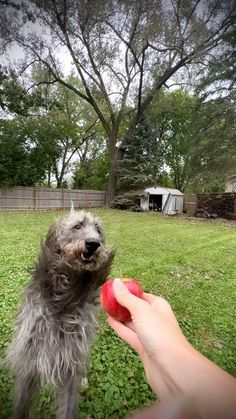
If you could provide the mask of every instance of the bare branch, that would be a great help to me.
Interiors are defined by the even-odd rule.
[[[185,25],[182,33],[182,37],[184,36],[189,24],[192,17],[194,13],[198,6],[198,5],[201,1],[202,0],[197,0],[195,4],[190,12],[189,16],[187,17]]]
[[[13,1],[5,0],[0,0],[0,5],[1,5],[9,7],[9,6],[18,11],[22,8],[27,8],[27,5],[22,2],[21,4],[14,3]]]
[[[118,80],[124,89],[125,86],[124,83],[122,79],[122,77],[125,78],[123,74],[119,72],[116,72],[109,63],[105,63],[105,66],[109,68],[109,69],[114,75]]]
[[[154,50],[161,53],[163,52],[163,53],[171,51],[176,51],[180,53],[182,52],[182,50],[179,46],[175,45],[171,46],[167,46],[164,48],[159,48],[148,42],[148,47],[149,47]]]
[[[143,49],[142,52],[142,58],[140,68],[139,86],[138,93],[138,115],[141,111],[141,107],[142,95],[143,84],[144,70],[145,56],[145,52],[148,47],[148,42]]]
[[[24,66],[21,71],[17,74],[19,78],[31,65],[32,65],[37,62],[39,61],[36,59],[35,59],[31,61]]]
[[[55,80],[47,81],[46,80],[44,81],[37,82],[31,85],[26,91],[27,92],[34,88],[35,87],[37,87],[41,85],[51,85],[59,82],[57,81],[59,80],[53,79]]]
[[[71,154],[67,160],[66,159],[65,164],[67,167],[75,153],[78,152],[78,151],[87,140],[92,137],[95,133],[95,132],[92,133],[86,136],[81,140],[80,144],[76,147],[75,148],[71,153]]]
[[[187,56],[181,59],[176,65],[172,67],[167,69],[163,74],[163,75],[156,80],[153,87],[141,104],[140,108],[136,113],[131,123],[126,136],[121,146],[122,150],[126,146],[127,138],[131,137],[130,136],[133,132],[135,127],[138,122],[140,117],[145,111],[153,99],[156,93],[166,82],[173,74],[175,74],[178,69],[184,66],[184,65],[190,58],[188,55]]]
[[[84,30],[80,24],[80,29],[81,29],[84,46],[85,46],[88,53],[88,56],[93,69],[100,83],[100,87],[106,101],[111,117],[112,121],[114,122],[115,117],[113,109],[107,92],[102,76],[93,58],[89,43],[89,40],[87,40],[85,35]]]
[[[128,48],[128,50],[130,50],[138,67],[140,67],[140,64],[135,52],[132,47],[131,43],[134,35],[134,31],[132,32],[131,37],[129,41],[126,41],[124,37],[117,30],[110,22],[106,21],[105,23],[110,27],[117,36]]]
[[[63,25],[63,23],[59,14],[56,8],[56,5],[55,0],[53,0],[55,11],[57,18],[58,24],[61,29],[61,30],[65,37],[66,45],[69,51],[76,66],[78,72],[87,94],[87,98],[89,102],[93,107],[95,111],[100,119],[103,126],[108,135],[110,135],[110,128],[105,118],[98,105],[94,99],[87,82],[85,78],[81,69],[81,66],[75,54],[73,49],[66,29],[66,25]]]
[[[94,128],[98,121],[98,119],[95,119],[93,123],[90,125],[89,126],[85,131],[85,133],[89,132],[92,128]]]

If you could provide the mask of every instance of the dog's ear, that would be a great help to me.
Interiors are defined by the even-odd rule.
[[[58,228],[56,224],[54,224],[49,228],[45,241],[46,246],[52,251],[57,252],[59,249],[59,245],[57,240],[60,233]]]

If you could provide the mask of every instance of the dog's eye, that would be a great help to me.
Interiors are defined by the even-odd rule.
[[[100,226],[96,224],[96,229],[99,234],[103,233],[102,232],[100,227],[98,227]]]
[[[79,230],[82,226],[82,223],[80,223],[76,225],[72,228]]]

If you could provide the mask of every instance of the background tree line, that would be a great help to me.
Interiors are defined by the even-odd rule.
[[[11,43],[18,45],[25,54],[22,62],[1,68],[0,83],[1,128],[0,133],[0,185],[16,185],[51,184],[54,178],[58,187],[65,186],[69,180],[71,187],[107,189],[107,204],[111,203],[117,190],[125,190],[158,183],[184,190],[221,190],[227,175],[235,171],[235,72],[234,68],[235,46],[235,32],[232,25],[235,19],[235,3],[230,1],[226,4],[216,0],[210,2],[175,0],[168,2],[139,0],[125,1],[51,0],[47,2],[35,1],[25,4],[0,2],[2,6],[1,21],[2,47],[5,52]],[[60,64],[62,46],[64,54],[69,53],[72,64],[71,75],[66,77]]]

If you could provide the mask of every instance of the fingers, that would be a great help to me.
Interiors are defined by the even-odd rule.
[[[159,296],[156,296],[152,294],[148,293],[143,293],[143,294],[142,298],[146,301],[151,305],[153,305],[158,308],[162,309],[169,310],[171,309],[171,307],[167,300]]]
[[[170,305],[166,300],[161,297],[155,296],[151,294],[147,293],[143,293],[142,298],[137,297],[130,292],[124,284],[119,278],[115,278],[113,283],[113,287],[114,293],[116,298],[119,303],[130,311],[132,318],[136,316],[140,311],[147,312],[147,308],[150,306],[156,310],[165,313],[172,311]]]
[[[126,327],[127,327],[132,330],[136,333],[135,327],[133,321],[131,320],[129,321],[124,323]]]
[[[141,355],[141,345],[139,341],[135,332],[128,327],[122,323],[116,320],[110,316],[108,316],[108,322],[114,331],[125,341],[137,352]]]
[[[174,316],[173,310],[172,309],[168,301],[165,299],[159,296],[156,296],[148,293],[144,293],[142,298],[146,301],[154,308],[156,312],[160,314],[164,314],[170,316]]]
[[[115,296],[118,302],[123,306],[129,310],[132,316],[143,307],[147,307],[147,302],[143,299],[141,299],[131,294],[127,288],[120,279],[116,278],[115,277],[113,284],[113,288]]]
[[[143,293],[142,299],[146,301],[150,304],[154,303],[154,301],[155,301],[157,297],[149,293]]]

